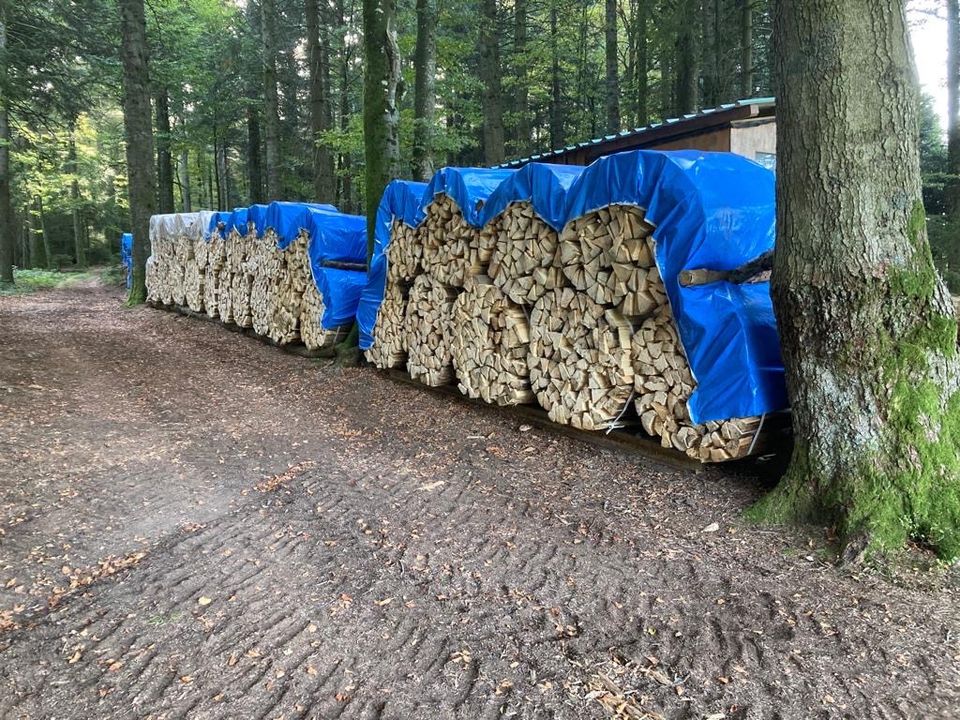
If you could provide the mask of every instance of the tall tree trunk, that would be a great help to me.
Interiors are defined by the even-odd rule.
[[[349,92],[350,54],[345,50],[340,53],[339,74],[340,93],[339,102],[339,129],[345,133],[349,128],[349,119],[352,112]],[[340,152],[337,164],[339,171],[338,207],[342,209],[352,208],[353,185],[351,171],[351,160],[349,154]],[[344,0],[337,0],[336,4],[338,25],[341,30],[340,44],[343,49],[346,45],[346,38],[345,34],[347,29],[344,7]]]
[[[434,0],[416,0],[417,34],[414,61],[415,73],[414,121],[413,144],[413,160],[412,175],[414,180],[428,180],[434,173],[433,145],[435,105],[435,76],[436,72],[435,49],[436,10]]]
[[[550,0],[550,36],[551,70],[550,132],[550,142],[551,148],[559,148],[563,146],[565,140],[560,68],[559,27],[558,9],[557,4],[559,0]]]
[[[179,162],[179,179],[181,191],[181,204],[183,212],[188,213],[192,212],[191,189],[189,166],[189,153],[187,149],[183,149],[180,153]]]
[[[46,217],[42,197],[38,195],[37,199],[40,221],[40,229],[44,255],[45,257],[45,267],[48,269],[53,269],[53,256],[47,228]]]
[[[740,19],[740,98],[748,98],[754,95],[753,48],[753,0],[741,0]],[[948,0],[948,2],[957,2],[957,0]]]
[[[41,217],[42,209],[42,200],[38,197],[33,200],[35,211],[30,211],[31,223],[30,252],[32,268],[46,268],[48,265],[47,254],[44,248],[43,227],[42,222],[38,228],[37,223]]]
[[[250,201],[254,204],[260,204],[264,202],[261,160],[261,147],[260,124],[258,111],[252,104],[248,104],[246,110],[247,134],[247,166]]]
[[[947,184],[947,210],[952,218],[960,217],[960,0],[946,0],[948,41],[947,56],[947,98],[948,172],[952,176]]]
[[[700,45],[701,52],[700,65],[702,69],[703,87],[703,107],[715,107],[719,104],[720,88],[720,73],[721,69],[717,61],[718,46],[723,40],[719,37],[717,25],[718,0],[703,0],[701,8],[702,41]]]
[[[676,46],[677,50],[676,55],[677,111],[681,113],[690,113],[696,111],[698,104],[699,77],[696,20],[700,14],[699,0],[683,0],[677,5],[680,12],[678,19],[679,29]]]
[[[222,138],[218,146],[216,157],[219,195],[218,198],[218,203],[221,209],[227,210],[231,208],[227,150]]]
[[[13,231],[11,223],[12,216],[10,162],[9,144],[11,140],[7,99],[3,91],[6,85],[7,74],[6,63],[6,3],[0,1],[0,284],[13,283]]]
[[[263,61],[264,107],[264,118],[266,162],[266,201],[281,199],[280,155],[279,99],[277,81],[277,45],[275,28],[276,18],[276,9],[275,0],[260,0]]]
[[[146,298],[145,269],[150,246],[149,233],[149,219],[155,212],[156,187],[154,172],[154,147],[151,118],[147,43],[143,0],[119,0],[121,15],[123,79],[123,103],[128,175],[128,189],[133,239],[133,276],[128,302],[132,304],[143,303]]]
[[[171,138],[172,134],[169,110],[169,96],[166,86],[157,92],[155,102],[157,136],[156,140],[157,154],[158,208],[160,213],[172,213],[175,209],[174,204],[173,171],[171,149]]]
[[[790,468],[777,489],[752,510],[757,518],[819,520],[835,523],[851,558],[864,551],[896,549],[914,537],[949,559],[960,555],[960,368],[957,349],[957,322],[949,296],[933,265],[922,204],[917,121],[918,103],[902,0],[780,0],[774,22],[778,84],[778,226],[772,288],[791,403],[795,443]]]
[[[396,11],[395,0],[363,0],[363,18],[365,63],[363,116],[365,147],[365,201],[368,224],[368,260],[372,255],[376,214],[383,191],[390,179],[399,175],[398,110],[396,92],[400,77],[400,59],[396,36],[395,19]]]
[[[636,111],[636,127],[645,126],[649,121],[647,32],[648,5],[649,0],[636,0],[633,22],[636,47],[634,74]]]
[[[515,151],[518,155],[524,155],[529,151],[531,136],[531,124],[529,114],[529,85],[527,69],[529,62],[527,51],[528,0],[514,0],[514,62],[517,81],[515,86],[514,109],[517,114],[516,139]]]
[[[483,143],[485,161],[487,165],[495,165],[504,162],[504,133],[499,44],[499,28],[497,0],[480,0],[479,57],[479,71],[482,87]]]
[[[611,133],[618,132],[621,128],[619,97],[620,93],[619,86],[618,28],[617,21],[617,0],[605,0],[605,52],[606,82],[605,86],[606,96],[606,119],[607,131]]]
[[[661,36],[659,59],[660,81],[659,85],[660,97],[660,110],[661,118],[665,119],[675,114],[677,110],[676,93],[674,78],[675,74],[676,50],[675,44],[669,42]]]
[[[68,153],[66,165],[66,172],[71,176],[70,187],[72,230],[74,244],[76,265],[81,268],[87,265],[83,234],[81,214],[79,206],[80,202],[80,191],[79,187],[76,142],[76,118],[70,118],[68,125]]]
[[[330,129],[331,114],[329,105],[330,101],[328,88],[329,78],[325,21],[321,16],[319,0],[304,0],[309,68],[309,81],[311,142],[313,166],[313,184],[314,200],[321,202],[332,202],[335,194],[332,154],[328,146],[319,144],[320,135]]]
[[[223,191],[221,173],[220,156],[221,158],[220,147],[216,125],[213,129],[213,175],[216,191],[216,209],[221,211],[226,210],[223,200]]]

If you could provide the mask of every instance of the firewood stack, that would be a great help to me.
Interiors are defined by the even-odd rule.
[[[250,299],[252,328],[259,336],[269,336],[272,315],[271,310],[271,298],[274,293],[274,286],[280,259],[276,247],[277,236],[273,230],[268,228],[264,234],[256,242],[254,249],[248,262],[248,266],[254,278],[251,289],[251,295]]]
[[[553,421],[588,430],[601,430],[617,426],[633,393],[634,373],[631,357],[631,338],[633,331],[631,324],[618,310],[605,307],[571,288],[561,288],[546,292],[534,306],[530,317],[531,335],[528,358],[531,386],[538,400]]]
[[[492,280],[514,303],[532,305],[546,292],[567,284],[557,255],[558,239],[557,233],[537,215],[529,202],[512,203],[481,230],[481,255],[487,247],[492,247],[488,274]]]
[[[233,322],[240,327],[252,327],[252,315],[250,303],[250,297],[254,278],[249,267],[250,256],[253,251],[256,240],[256,232],[254,226],[248,225],[245,232],[232,231],[226,243],[227,248],[225,267],[229,270],[230,278],[229,292],[230,302],[230,312]]]
[[[660,438],[662,447],[671,447],[701,461],[720,462],[746,456],[752,450],[754,438],[760,427],[760,417],[744,418],[694,425],[689,414],[687,402],[696,385],[688,364],[670,308],[663,304],[654,315],[646,319],[633,337],[632,349],[634,370],[635,406],[644,430],[652,436]]]
[[[430,274],[421,274],[414,282],[410,292],[405,318],[405,326],[408,351],[407,370],[411,377],[429,386],[448,385],[454,377],[450,344],[453,306],[458,290],[442,283]]]
[[[535,399],[531,390],[527,360],[530,336],[528,319],[524,309],[511,301],[485,276],[477,276],[467,280],[465,290],[454,300],[450,336],[450,349],[460,391],[467,396],[503,406],[529,403]]]
[[[220,285],[220,275],[226,260],[224,240],[218,231],[211,234],[207,250],[208,259],[204,276],[204,301],[205,311],[208,317],[215,318],[219,316],[219,307],[220,295],[223,290]]]
[[[277,250],[279,260],[274,277],[273,293],[270,299],[271,317],[269,337],[279,344],[287,344],[300,339],[299,324],[304,292],[308,284],[313,284],[309,263],[308,244],[309,236],[303,232],[283,250]]]
[[[642,210],[628,205],[612,205],[576,218],[564,228],[559,237],[559,260],[570,283],[597,303],[616,306],[622,314],[628,317],[640,318],[649,314],[666,301],[654,259],[651,234],[654,229],[645,222]]]
[[[388,273],[385,287],[384,296],[379,308],[373,333],[374,341],[371,347],[365,353],[368,361],[382,369],[391,369],[404,367],[408,358],[407,335],[405,326],[407,305],[410,291],[409,285],[391,280]]]
[[[388,266],[387,264],[388,282],[401,283],[411,283],[421,271],[423,248],[420,229],[411,227],[399,220],[395,220],[391,225],[390,240],[387,250]]]
[[[421,226],[423,250],[422,262],[423,268],[444,285],[462,287],[469,277],[482,273],[485,269],[479,250],[479,230],[468,224],[456,202],[446,194],[437,194],[426,208],[426,216]]]

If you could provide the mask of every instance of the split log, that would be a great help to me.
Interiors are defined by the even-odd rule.
[[[223,290],[220,283],[220,277],[226,257],[225,241],[219,233],[213,233],[210,238],[207,248],[208,261],[204,279],[204,302],[206,314],[211,318],[218,317],[220,296]]]
[[[510,205],[480,231],[480,250],[482,259],[488,247],[491,248],[488,273],[492,281],[515,303],[532,305],[546,292],[567,284],[557,253],[558,243],[558,234],[535,213],[532,204],[528,202],[518,202]]]
[[[643,427],[649,435],[660,438],[662,447],[675,449],[703,462],[718,462],[745,457],[751,450],[754,438],[760,427],[760,417],[741,418],[695,425],[690,417],[687,403],[697,383],[692,374],[669,306],[664,306],[654,315],[646,319],[634,335],[632,346],[636,397],[635,406]]]
[[[299,331],[301,340],[308,350],[316,350],[331,347],[345,337],[349,330],[349,326],[326,329],[322,327],[322,320],[325,310],[324,299],[311,278],[303,293],[299,321]]]
[[[299,323],[304,292],[308,284],[312,286],[313,282],[309,264],[308,246],[309,238],[303,231],[284,250],[278,251],[279,261],[275,272],[273,290],[270,300],[270,323],[269,338],[280,344],[288,344],[300,340]]]
[[[422,258],[423,254],[422,235],[420,228],[415,228],[408,225],[399,220],[394,220],[391,227],[390,240],[387,249],[387,256],[388,264],[387,279],[396,282],[412,282],[422,269]]]
[[[530,384],[527,358],[529,346],[529,322],[523,307],[510,301],[486,276],[477,276],[467,280],[465,289],[454,302],[450,345],[453,364],[458,378],[460,392],[472,398],[480,398],[487,402],[505,406],[529,403],[535,399]]]
[[[276,234],[269,228],[263,236],[257,239],[248,262],[248,270],[253,278],[250,300],[251,312],[251,325],[255,333],[264,337],[269,336],[271,320],[271,298],[277,270],[280,261],[279,254],[276,250]]]
[[[443,285],[462,287],[467,278],[484,272],[484,264],[481,260],[479,248],[479,230],[468,224],[453,199],[443,193],[435,196],[426,209],[426,216],[420,227],[423,251],[422,267]]]
[[[410,287],[387,279],[383,300],[379,308],[373,334],[373,343],[366,353],[366,359],[380,369],[389,369],[403,367],[407,361],[407,336],[405,326],[405,319]]]
[[[565,275],[571,284],[597,303],[616,306],[626,317],[641,318],[655,311],[665,300],[653,253],[652,226],[645,222],[642,209],[625,205],[611,205],[582,216],[568,223],[560,234],[558,254]]]
[[[434,386],[449,384],[453,378],[452,357],[450,347],[450,328],[454,301],[457,295],[457,289],[441,284],[433,275],[423,274],[416,279],[410,292],[405,319],[408,352],[407,369],[411,377],[427,385]]]
[[[598,430],[617,426],[633,393],[634,372],[631,360],[631,323],[617,310],[607,309],[584,294],[568,287],[549,291],[536,303],[531,314],[531,338],[528,357],[531,386],[538,400],[553,421],[583,429]]]

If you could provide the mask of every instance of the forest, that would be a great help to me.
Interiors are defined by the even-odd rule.
[[[472,0],[468,2],[405,0],[396,6],[397,118],[401,175],[419,180],[443,165],[490,165],[743,98],[770,95],[770,0]],[[363,44],[361,5],[355,0],[151,0],[145,8],[159,212],[223,209],[276,199],[329,202],[349,213],[364,209]],[[9,139],[9,168],[14,265],[43,267],[104,262],[113,254],[119,233],[129,229],[120,52],[120,13],[114,0],[39,0],[30,3],[4,2],[6,36],[0,34],[0,83],[9,119],[0,122],[0,144]]]

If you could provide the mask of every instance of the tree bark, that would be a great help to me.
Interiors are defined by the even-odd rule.
[[[156,93],[155,104],[157,136],[156,141],[157,153],[158,208],[160,213],[174,213],[174,183],[171,149],[171,127],[169,109],[169,95],[165,86]]]
[[[635,59],[634,75],[636,111],[636,126],[641,127],[646,125],[649,120],[649,101],[647,37],[648,0],[636,0],[633,21],[634,25]]]
[[[704,107],[715,107],[719,104],[720,90],[720,66],[717,61],[718,49],[718,43],[724,42],[719,36],[717,24],[718,0],[703,0],[701,9],[702,39],[700,46],[701,51],[700,64],[703,82],[702,103]]]
[[[680,12],[678,17],[679,31],[676,44],[677,50],[676,54],[677,64],[676,74],[677,90],[676,95],[677,111],[681,113],[692,113],[698,108],[699,75],[696,21],[700,12],[698,0],[682,0],[677,6]]]
[[[70,187],[72,230],[76,265],[81,268],[87,266],[80,209],[80,189],[77,175],[78,171],[76,143],[76,118],[71,117],[68,123],[68,152],[65,170],[71,176]]]
[[[504,134],[500,55],[499,50],[499,26],[497,0],[480,0],[479,57],[479,72],[482,85],[483,144],[485,162],[489,166],[504,162]]]
[[[49,236],[47,231],[46,216],[44,208],[43,201],[41,196],[37,196],[38,207],[40,220],[40,227],[41,237],[45,259],[45,267],[48,269],[53,269],[53,256]]]
[[[329,68],[326,45],[326,30],[318,0],[304,0],[309,65],[310,117],[314,199],[319,202],[332,202],[335,194],[333,161],[330,148],[319,143],[320,135],[330,129],[331,121],[329,90]]]
[[[372,255],[376,215],[382,193],[390,179],[399,175],[398,111],[396,93],[400,77],[400,60],[396,37],[395,19],[396,13],[395,0],[363,0],[363,15],[365,66],[364,89],[365,203],[368,222],[368,260]]]
[[[146,298],[145,269],[150,246],[149,233],[149,221],[156,208],[156,185],[154,173],[154,147],[151,118],[147,43],[143,0],[119,0],[121,17],[123,80],[123,103],[128,175],[128,189],[133,239],[133,278],[128,300],[130,304],[143,303]]]
[[[517,117],[515,152],[519,155],[525,155],[529,150],[531,138],[531,124],[529,114],[529,93],[527,68],[529,63],[527,51],[528,0],[514,0],[514,43],[515,71],[517,75],[517,81],[514,100]]]
[[[617,0],[605,0],[605,58],[606,80],[605,86],[606,114],[606,128],[609,133],[619,132],[621,128],[619,97],[620,93],[619,84],[618,30],[617,21]]]
[[[11,223],[12,216],[11,193],[10,158],[9,148],[11,137],[9,123],[8,101],[3,91],[6,85],[7,73],[5,60],[6,54],[6,4],[0,1],[0,76],[3,80],[0,84],[0,284],[13,283],[13,231]]]
[[[266,201],[281,200],[280,153],[279,100],[277,81],[277,46],[275,29],[276,13],[275,0],[260,0],[262,38],[264,99],[265,158],[266,164]]]
[[[181,203],[183,212],[188,213],[192,212],[191,188],[189,166],[189,154],[187,149],[183,149],[180,154],[179,161],[179,178],[181,190]]]
[[[217,147],[216,157],[218,184],[218,204],[222,210],[227,210],[231,208],[230,197],[229,168],[228,169],[227,150],[222,136]]]
[[[46,268],[48,265],[47,254],[44,248],[43,225],[41,222],[40,228],[36,227],[36,220],[40,219],[42,212],[42,202],[38,196],[33,202],[36,214],[36,219],[35,221],[33,209],[29,214],[31,218],[30,254],[32,267],[37,268]]]
[[[917,122],[918,103],[902,0],[780,0],[773,23],[778,83],[778,148],[777,233],[772,288],[791,403],[795,444],[790,467],[779,487],[752,510],[756,517],[778,520],[824,520],[834,524],[847,545],[846,557],[899,548],[913,537],[950,559],[960,554],[960,368],[957,357],[957,322],[949,296],[932,263],[921,196]]]
[[[565,138],[564,133],[564,123],[561,84],[559,36],[558,0],[550,0],[550,35],[551,69],[550,133],[550,143],[552,148],[559,148],[563,146]]]
[[[947,172],[952,176],[946,186],[946,203],[948,212],[952,218],[960,218],[960,0],[946,0],[948,41],[947,54]]]
[[[416,0],[417,33],[414,60],[415,70],[414,120],[413,141],[413,159],[412,176],[414,180],[422,181],[427,180],[433,175],[434,169],[433,144],[436,99],[435,94],[435,76],[436,72],[435,49],[436,10],[434,0]]]
[[[261,141],[259,116],[256,107],[252,104],[248,104],[246,110],[247,140],[247,167],[250,201],[254,204],[260,204],[264,202],[261,160]]]
[[[740,17],[740,96],[745,99],[752,97],[754,93],[753,52],[753,0],[741,0]],[[955,2],[958,0],[948,0],[948,2]]]

